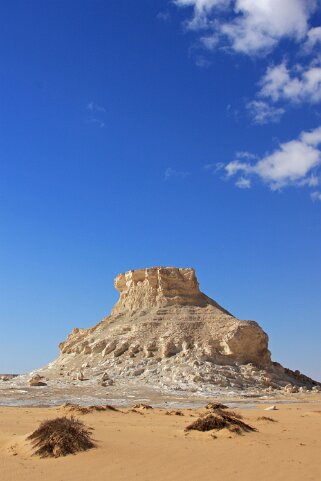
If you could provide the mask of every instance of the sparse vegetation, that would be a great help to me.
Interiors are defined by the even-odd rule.
[[[230,431],[239,434],[243,432],[252,432],[257,430],[248,424],[242,421],[240,415],[235,415],[235,413],[218,409],[217,408],[215,414],[209,414],[199,418],[194,422],[185,428],[187,431],[192,430],[204,431],[219,430],[226,428]]]
[[[187,426],[185,430],[187,431],[192,430],[196,430],[205,432],[206,431],[223,429],[223,428],[227,427],[227,422],[222,418],[218,416],[210,414],[204,417],[198,419],[188,426]]]
[[[209,410],[213,411],[214,413],[223,417],[230,417],[234,418],[241,419],[243,418],[241,414],[234,411],[227,411],[228,407],[225,405],[218,403],[210,403],[205,407]],[[208,414],[204,414],[205,417]]]
[[[257,420],[260,421],[276,422],[278,422],[277,420],[270,417],[264,416],[260,416],[262,417],[258,417]]]
[[[230,417],[239,419],[243,419],[243,416],[239,413],[234,412],[236,411],[222,411],[218,409],[214,411],[216,412],[215,413],[220,415],[224,417]]]
[[[34,431],[28,438],[32,443],[34,450],[34,454],[40,456],[41,458],[50,457],[59,457],[87,450],[95,447],[95,444],[91,437],[92,429],[87,427],[83,422],[73,417],[59,417],[54,419],[45,421],[40,424],[39,428]]]
[[[184,416],[183,412],[178,410],[174,411],[176,410],[172,411],[166,411],[165,414],[168,415]]]
[[[97,405],[85,406],[81,406],[77,404],[69,403],[67,403],[62,406],[63,409],[69,411],[67,412],[71,412],[84,415],[84,414],[88,414],[93,412],[114,411],[119,411],[117,408],[111,405]]]

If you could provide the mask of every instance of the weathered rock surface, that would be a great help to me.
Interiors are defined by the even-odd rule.
[[[29,379],[29,385],[35,387],[44,386],[48,385],[42,380],[43,378],[43,376],[41,376],[38,374],[37,374],[33,376]]]
[[[268,347],[268,336],[255,321],[240,321],[218,304],[200,291],[194,270],[190,268],[154,267],[140,270],[129,271],[116,277],[114,283],[121,296],[109,315],[96,326],[88,329],[74,329],[65,341],[60,344],[60,357],[39,372],[43,372],[50,377],[65,376],[77,377],[83,381],[97,377],[97,383],[106,386],[128,381],[163,389],[181,390],[195,392],[219,387],[236,391],[254,387],[271,390],[285,388],[288,393],[302,387],[311,388],[319,384],[298,372],[293,372],[272,361]]]

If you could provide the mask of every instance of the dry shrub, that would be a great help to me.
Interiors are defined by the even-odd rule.
[[[210,414],[205,417],[201,418],[199,418],[191,424],[185,428],[186,431],[193,430],[201,431],[205,432],[206,431],[223,429],[223,428],[227,427],[227,422],[224,418],[214,415]]]
[[[77,404],[67,403],[65,403],[62,407],[69,412],[71,412],[79,414],[87,414],[95,412],[100,412],[109,410],[112,411],[119,411],[119,410],[111,405],[97,405],[85,406],[81,406]]]
[[[214,412],[214,413],[223,417],[230,417],[234,418],[241,419],[244,417],[239,413],[237,413],[233,411],[227,411],[228,407],[222,404],[218,403],[210,403],[205,407],[208,409]]]
[[[236,411],[226,411],[216,410],[215,412],[220,415],[224,417],[230,417],[239,419],[243,419],[243,416],[239,413],[234,412]]]
[[[276,422],[278,422],[277,420],[270,417],[264,416],[260,416],[262,417],[258,417],[257,420],[260,421]]]
[[[95,445],[91,437],[92,429],[85,426],[85,424],[79,420],[73,417],[69,418],[65,417],[58,417],[51,420],[47,420],[41,423],[38,429],[33,432],[27,439],[32,441],[32,445],[34,449],[34,454],[40,456],[41,458],[50,457],[56,457],[65,456],[69,454],[73,454],[93,448]]]
[[[192,430],[204,431],[217,430],[221,429],[226,428],[233,432],[240,434],[243,432],[251,432],[256,431],[256,429],[242,421],[239,416],[235,416],[233,412],[217,410],[214,414],[209,414],[203,417],[201,417],[191,424],[186,428],[187,431]]]
[[[105,410],[109,410],[117,412],[120,410],[115,407],[111,405],[108,405],[108,404],[104,406]]]
[[[229,431],[235,434],[240,435],[242,434],[242,429],[238,426],[231,426],[230,428],[229,426]]]
[[[67,411],[72,413],[81,414],[88,414],[90,411],[88,407],[78,405],[78,404],[69,403],[65,403],[62,407],[64,411]]]

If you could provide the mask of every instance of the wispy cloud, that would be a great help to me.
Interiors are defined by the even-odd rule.
[[[161,21],[165,22],[169,22],[171,19],[171,15],[169,11],[161,11],[157,13],[156,18]]]
[[[224,169],[225,165],[225,164],[221,162],[218,162],[214,163],[209,163],[204,165],[204,169],[212,173],[213,174],[215,174],[221,170]]]
[[[169,167],[167,168],[166,169],[164,175],[165,180],[167,180],[174,177],[179,178],[185,178],[191,175],[191,173],[187,171],[178,171],[170,167]]]
[[[321,43],[321,27],[314,27],[309,30],[306,41],[303,46],[305,51],[310,53],[312,49],[313,50],[315,46]]]
[[[236,153],[236,158],[239,159],[254,160],[258,159],[258,156],[250,152],[246,151],[239,151],[237,152]]]
[[[249,189],[251,186],[251,180],[249,178],[241,177],[237,179],[235,183],[236,186],[242,189]]]
[[[100,119],[93,117],[92,117],[88,119],[87,122],[92,124],[96,124],[98,127],[103,128],[105,127],[105,122]]]
[[[212,63],[208,58],[203,55],[197,54],[195,57],[194,61],[196,66],[200,68],[209,68]]]
[[[315,201],[321,201],[321,192],[319,191],[315,191],[310,194],[312,195],[310,195],[312,200]]]
[[[106,110],[104,106],[95,103],[95,102],[91,101],[89,102],[88,102],[86,106],[86,110],[88,114],[86,121],[88,123],[97,125],[100,129],[105,127],[105,122],[104,117],[105,119]]]
[[[318,2],[311,0],[233,0],[174,0],[178,7],[193,7],[193,13],[185,25],[189,30],[205,32],[201,37],[202,42],[207,48],[212,49],[224,45],[234,51],[250,55],[264,54],[270,51],[284,38],[288,38],[298,42],[305,40],[309,31],[309,19],[318,7]]]
[[[97,104],[92,101],[91,101],[87,104],[86,108],[88,111],[93,112],[106,113],[106,110],[104,106]]]
[[[292,60],[292,67],[288,67],[285,61],[277,65],[268,67],[260,82],[260,89],[251,101],[247,103],[246,108],[254,124],[261,125],[273,122],[279,122],[286,110],[286,103],[301,103],[305,102],[316,103],[321,101],[321,56],[318,51],[321,44],[321,26],[312,27],[313,16],[321,10],[321,2],[316,0],[182,0],[173,0],[177,7],[189,13],[185,24],[186,30],[195,33],[198,38],[197,44],[198,55],[195,64],[201,67],[211,65],[211,56],[206,56],[206,52],[219,50],[220,52],[245,54],[252,57],[265,56],[281,44],[282,40],[287,39],[297,46],[294,52],[287,51],[287,57],[290,65]],[[300,56],[300,64],[293,61],[298,52]]]
[[[265,66],[265,71],[251,100],[246,103],[245,107],[254,125],[262,125],[273,122],[280,122],[289,105],[317,104],[321,102],[321,55],[318,51],[321,44],[321,27],[312,26],[314,14],[321,12],[321,1],[314,0],[173,0],[176,6],[189,13],[185,23],[186,30],[197,36],[197,46],[202,49],[200,66],[206,65],[206,52],[218,51],[229,54],[239,54],[262,58],[273,51],[277,46],[281,48],[291,42],[296,48],[286,50],[286,59],[279,63]],[[321,127],[311,131],[302,131],[298,137],[286,142],[280,143],[277,149],[260,157],[248,152],[237,152],[233,161],[224,165],[220,163],[208,164],[204,168],[214,174],[218,173],[224,180],[233,179],[236,186],[242,189],[250,189],[256,181],[261,181],[273,190],[293,186],[310,189],[312,200],[320,200],[321,193],[317,189],[321,176],[320,172],[321,160]],[[239,112],[229,104],[227,108],[227,115],[239,120]]]
[[[275,107],[264,101],[260,100],[253,100],[247,103],[246,108],[254,124],[263,125],[271,122],[275,123],[279,122],[282,116],[285,112],[285,109],[281,107]]]
[[[236,182],[238,186],[242,185],[245,186],[244,179],[249,180],[253,177],[257,177],[269,186],[273,191],[291,185],[302,187],[302,186],[315,187],[318,183],[318,172],[321,162],[321,152],[319,147],[321,143],[321,126],[314,130],[307,132],[302,132],[297,139],[284,143],[280,144],[278,149],[271,153],[251,162],[246,159],[237,158],[225,166],[225,170],[228,178],[236,177]],[[247,183],[247,187],[250,187],[251,183]]]
[[[239,121],[240,114],[239,110],[235,108],[230,104],[229,103],[226,107],[226,113],[227,117],[229,117],[233,118],[234,121],[237,122]]]

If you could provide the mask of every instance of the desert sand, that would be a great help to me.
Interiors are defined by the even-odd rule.
[[[321,479],[321,404],[320,395],[316,395],[303,402],[277,405],[278,410],[266,411],[267,405],[257,404],[251,408],[232,408],[243,416],[245,421],[256,428],[257,432],[238,435],[225,430],[205,432],[185,431],[186,426],[198,418],[206,409],[179,409],[180,415],[174,411],[163,409],[140,409],[122,408],[118,411],[91,412],[86,414],[75,413],[78,418],[94,429],[93,434],[97,447],[89,451],[56,459],[52,458],[40,459],[32,454],[30,442],[25,439],[38,426],[41,421],[70,413],[66,407],[46,408],[0,407],[0,465],[1,481],[88,481],[117,480],[164,481],[196,481],[231,480],[262,481],[266,480],[317,481]],[[276,421],[257,420],[262,416],[268,416]]]
[[[137,479],[141,481],[246,481],[321,481],[321,385],[298,371],[288,370],[272,360],[267,335],[255,321],[241,321],[200,291],[194,270],[190,268],[155,267],[119,274],[114,282],[121,296],[110,314],[94,327],[87,329],[74,329],[65,342],[60,343],[60,356],[42,369],[17,377],[2,376],[0,388],[0,481],[131,481]],[[92,429],[96,446],[88,451],[59,458],[38,458],[28,438],[45,419],[75,415]],[[185,430],[189,425],[206,414],[205,422],[221,428],[205,432]],[[205,408],[209,401],[225,403],[236,413],[236,417],[217,407]],[[65,428],[73,422],[64,420],[53,424],[61,426],[62,437],[71,431]],[[111,403],[118,408],[99,410],[89,405]],[[149,402],[154,408],[132,407],[136,402]],[[81,403],[84,407],[64,405],[64,401]],[[277,410],[265,411],[268,404],[276,404]],[[57,452],[57,443],[48,450]],[[48,429],[44,438],[48,441]]]

